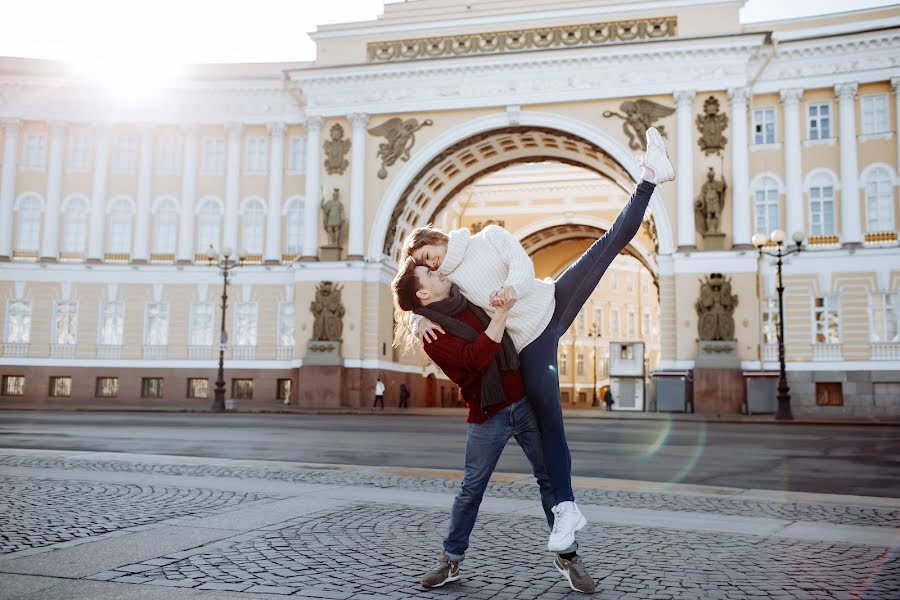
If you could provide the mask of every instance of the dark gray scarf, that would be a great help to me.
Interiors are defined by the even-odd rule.
[[[471,310],[485,327],[491,320],[485,311],[465,298],[457,285],[453,284],[448,298],[414,309],[415,313],[427,318],[441,326],[446,333],[470,342],[476,341],[480,333],[455,316],[466,310]],[[507,401],[500,377],[500,370],[515,370],[519,368],[519,357],[508,332],[504,332],[499,351],[482,377],[480,395],[481,410],[486,411]]]

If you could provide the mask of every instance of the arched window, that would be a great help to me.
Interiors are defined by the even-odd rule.
[[[125,197],[114,199],[109,209],[109,223],[108,252],[115,254],[130,254],[130,250],[132,237],[132,221],[133,211],[131,202]]]
[[[41,215],[42,205],[41,199],[36,195],[30,194],[21,198],[18,204],[17,209],[16,250],[23,251],[38,251],[40,242]]]
[[[773,230],[780,228],[780,215],[778,183],[773,177],[763,176],[754,183],[753,192],[755,232],[768,236]]]
[[[73,197],[68,200],[65,205],[63,215],[63,252],[82,253],[85,251],[87,231],[88,205],[86,199],[81,197]]]
[[[286,232],[285,237],[286,253],[292,255],[297,255],[301,254],[304,223],[304,202],[302,198],[293,198],[288,203],[285,209],[286,221]]]
[[[864,180],[867,232],[882,232],[894,230],[894,225],[892,179],[888,170],[883,167],[877,167],[870,170]]]
[[[831,175],[820,171],[811,177],[808,189],[810,222],[810,232],[811,236],[832,235],[836,234],[835,223],[835,204],[834,197],[835,183]]]
[[[221,208],[218,202],[213,199],[207,199],[200,207],[198,211],[198,252],[205,254],[211,246],[218,251],[220,250],[220,232]]]
[[[174,254],[176,249],[177,237],[177,204],[173,198],[163,198],[159,200],[156,208],[155,221],[154,252],[158,254]]]
[[[251,198],[246,201],[243,208],[243,232],[242,236],[243,248],[249,255],[261,255],[263,252],[263,244],[265,225],[265,207],[259,199]]]

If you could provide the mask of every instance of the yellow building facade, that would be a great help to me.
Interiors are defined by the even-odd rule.
[[[706,275],[724,273],[738,298],[734,317],[739,367],[747,372],[776,369],[774,266],[750,245],[754,233],[805,231],[808,248],[784,264],[786,354],[795,415],[896,416],[900,410],[900,249],[898,243],[900,11],[893,8],[744,26],[739,21],[740,0],[518,2],[419,0],[388,5],[377,21],[318,27],[314,63],[198,66],[149,102],[124,101],[74,76],[63,63],[0,58],[0,164],[0,297],[3,303],[2,397],[38,401],[47,397],[179,400],[211,394],[219,348],[221,275],[205,260],[208,248],[245,250],[246,264],[235,271],[226,314],[228,393],[240,401],[275,400],[301,385],[313,321],[309,307],[322,280],[339,283],[344,307],[341,393],[314,402],[334,406],[365,406],[379,374],[391,390],[409,383],[415,404],[441,405],[453,389],[421,355],[402,356],[392,349],[391,282],[404,235],[425,222],[452,228],[501,221],[533,255],[539,275],[552,276],[609,226],[639,177],[635,131],[649,122],[665,131],[678,178],[655,192],[644,227],[561,346],[571,382],[560,376],[569,402],[590,400],[595,364],[603,381],[603,351],[614,338],[647,343],[647,369],[692,371],[698,356],[696,301]],[[727,183],[718,239],[699,234],[695,203],[710,169]],[[319,205],[337,190],[347,218],[336,251],[329,242]],[[714,103],[726,118],[724,149],[708,153],[698,123]],[[612,297],[620,303],[617,334],[612,331]],[[611,290],[613,272],[625,289]]]

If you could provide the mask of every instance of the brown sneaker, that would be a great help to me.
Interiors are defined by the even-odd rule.
[[[576,555],[571,560],[567,560],[556,554],[554,561],[554,566],[564,577],[568,582],[572,590],[583,593],[594,593],[595,589],[594,581],[584,565],[580,556]]]
[[[424,588],[433,588],[440,587],[450,582],[460,579],[460,567],[458,561],[450,561],[445,552],[442,551],[439,556],[439,563],[424,575],[421,584]]]

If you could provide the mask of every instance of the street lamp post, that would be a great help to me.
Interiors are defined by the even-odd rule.
[[[784,321],[782,267],[782,257],[802,251],[802,244],[806,235],[802,232],[795,232],[792,236],[795,246],[790,249],[784,250],[785,232],[782,230],[774,230],[768,238],[762,233],[755,234],[752,238],[752,243],[758,250],[760,256],[764,255],[776,258],[778,303],[779,309],[779,320],[777,331],[778,350],[780,367],[777,394],[778,405],[775,420],[793,420],[790,402],[790,392],[786,377],[784,334]],[[763,250],[769,239],[776,244],[777,249],[775,253],[767,252]]]
[[[215,411],[225,411],[225,403],[224,352],[228,339],[226,328],[227,292],[229,272],[236,267],[242,266],[247,254],[242,250],[236,261],[232,256],[232,249],[228,247],[223,248],[220,256],[211,245],[207,253],[208,264],[217,266],[223,276],[223,289],[221,299],[221,322],[219,352],[218,374],[215,386],[214,399],[211,409]]]
[[[596,343],[600,333],[599,328],[599,323],[593,321],[590,331],[590,335],[592,340],[593,354],[593,375],[592,398],[592,407],[599,407],[599,399],[597,389],[597,365],[599,357]]]

